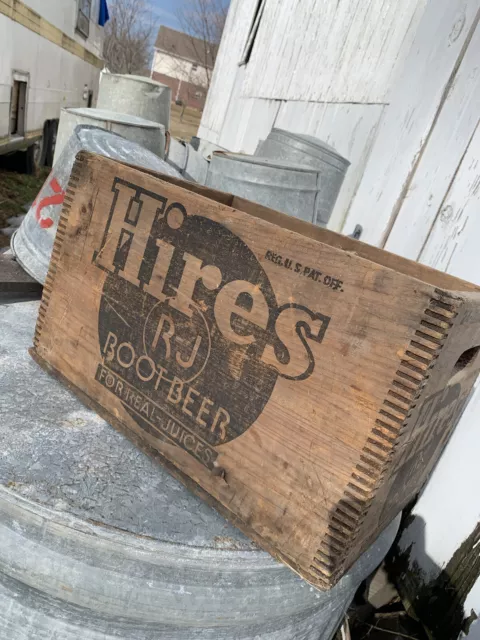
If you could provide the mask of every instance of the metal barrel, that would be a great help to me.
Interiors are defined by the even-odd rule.
[[[39,302],[27,302],[0,306],[1,343],[0,376],[2,380],[0,435],[2,446],[0,466],[0,640],[200,640],[330,640],[361,581],[380,563],[394,539],[399,521],[393,522],[331,592],[319,592],[299,578],[295,573],[258,548],[205,503],[191,493],[95,413],[83,406],[68,390],[44,372],[28,355],[27,348],[31,345]]]
[[[234,153],[214,152],[208,170],[206,185],[244,198],[283,212],[306,221],[321,224],[325,222],[317,216],[318,173],[314,168],[299,165],[293,165],[287,162]]]
[[[171,136],[168,147],[168,151],[165,158],[168,163],[180,172],[184,178],[205,185],[209,163],[198,150],[197,150],[190,144],[184,144]]]
[[[165,128],[162,124],[141,118],[133,115],[123,114],[108,110],[85,108],[70,108],[61,110],[53,164],[55,164],[75,129],[79,125],[91,125],[120,135],[126,139],[136,143],[163,158],[165,154]]]
[[[76,155],[81,150],[86,150],[121,161],[177,177],[182,177],[170,165],[156,155],[137,144],[123,138],[119,135],[91,126],[80,125],[76,127],[61,155],[55,163],[49,176],[45,182],[18,230],[13,234],[11,242],[12,249],[18,261],[28,273],[40,283],[44,284],[47,273],[56,232],[70,175]]]
[[[171,95],[170,87],[142,76],[122,74],[113,74],[103,72],[100,77],[99,91],[97,103],[97,109],[106,109],[120,113],[134,115],[163,125],[167,131],[170,125]]]
[[[324,142],[312,136],[294,133],[274,127],[265,140],[259,142],[255,155],[259,157],[264,157],[274,160],[279,160],[295,164],[299,164],[317,169],[319,173],[319,193],[318,214],[321,221],[326,224],[331,215],[350,162],[341,156],[335,149]]]

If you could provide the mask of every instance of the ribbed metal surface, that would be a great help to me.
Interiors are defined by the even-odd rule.
[[[164,125],[133,115],[123,114],[110,110],[86,108],[70,108],[61,110],[54,159],[55,164],[75,129],[79,125],[91,125],[118,134],[130,141],[138,144],[154,153],[162,159],[165,154],[165,129]]]
[[[215,152],[212,156],[207,176],[206,185],[242,197],[301,219],[318,224],[325,222],[317,217],[318,172],[313,168],[280,161],[239,154],[220,152]]]
[[[44,283],[48,269],[56,231],[63,203],[64,195],[76,155],[81,150],[85,150],[128,163],[177,177],[182,176],[163,160],[143,147],[114,133],[90,126],[81,125],[77,127],[54,166],[51,173],[45,182],[20,227],[13,235],[11,245],[17,259],[26,271],[40,283]]]
[[[100,77],[99,93],[97,103],[97,109],[105,109],[125,114],[134,115],[151,121],[161,123],[168,131],[170,123],[171,88],[165,85],[142,76],[121,74],[102,73]]]
[[[38,305],[37,301],[0,306],[2,338],[0,345],[0,399],[2,455],[0,461],[0,640],[271,640],[330,640],[359,584],[382,559],[394,539],[399,521],[394,522],[333,590],[326,593],[316,591],[297,576],[257,547],[94,413],[84,407],[67,390],[41,370],[28,355],[27,347],[31,344]]]
[[[257,156],[315,168],[319,173],[319,191],[317,207],[319,219],[324,223],[328,222],[350,163],[326,143],[312,136],[294,133],[280,129],[273,128],[265,140],[260,142],[255,153]]]

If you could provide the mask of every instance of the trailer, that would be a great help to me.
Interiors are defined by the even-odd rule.
[[[99,21],[101,0],[0,0],[0,155],[22,152],[16,156],[22,170],[30,174],[38,166],[52,164],[61,107],[92,106],[96,100],[100,70],[103,66],[102,57],[104,30]]]

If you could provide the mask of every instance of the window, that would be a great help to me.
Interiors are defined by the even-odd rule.
[[[198,64],[194,63],[193,65],[192,63],[192,72],[193,72],[197,71],[198,67]]]
[[[257,3],[252,22],[244,49],[242,57],[239,63],[239,66],[246,65],[250,58],[259,28],[260,22],[265,8],[266,0],[258,0]]]
[[[87,38],[89,35],[89,31],[91,11],[92,0],[78,0],[78,8],[77,23],[76,27],[79,32]]]

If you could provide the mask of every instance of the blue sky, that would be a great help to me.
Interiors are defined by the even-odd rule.
[[[148,0],[155,18],[159,24],[163,24],[175,29],[180,29],[180,26],[176,17],[175,12],[176,8],[179,4],[181,0]]]

